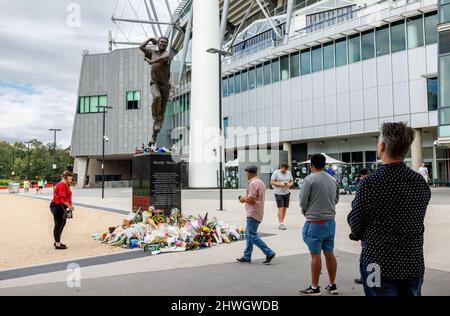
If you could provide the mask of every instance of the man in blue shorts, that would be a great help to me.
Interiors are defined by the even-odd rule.
[[[305,178],[300,195],[300,206],[302,211],[306,218],[306,222],[303,228],[302,236],[310,251],[312,259],[311,264],[312,281],[310,287],[305,290],[299,292],[300,295],[309,296],[317,296],[321,295],[319,284],[319,280],[322,267],[322,262],[321,253],[324,252],[329,278],[329,283],[324,289],[329,293],[335,295],[339,293],[335,282],[337,267],[337,262],[334,253],[334,243],[336,226],[335,221],[336,205],[339,201],[339,187],[334,178],[325,172],[326,156],[319,154],[311,156],[311,168],[312,174]]]

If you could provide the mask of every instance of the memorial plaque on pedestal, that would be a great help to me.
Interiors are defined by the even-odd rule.
[[[181,164],[178,159],[173,159],[171,154],[153,153],[135,156],[133,162],[133,202],[132,200],[133,210],[141,209],[146,210],[151,206],[168,212],[175,208],[181,209]]]

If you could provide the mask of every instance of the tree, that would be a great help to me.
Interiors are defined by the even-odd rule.
[[[37,180],[42,178],[48,181],[58,181],[63,172],[73,165],[74,161],[70,154],[70,148],[65,148],[57,147],[55,153],[57,169],[53,171],[53,144],[44,144],[37,140],[33,140],[29,146],[21,141],[14,144],[10,144],[4,141],[0,142],[0,179],[6,179],[23,180],[28,177],[31,180]],[[15,174],[13,178],[12,174],[13,170]]]

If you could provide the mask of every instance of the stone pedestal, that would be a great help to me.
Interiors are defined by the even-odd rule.
[[[181,202],[181,163],[170,154],[153,153],[149,154],[135,156],[133,160],[133,183],[132,206],[134,211],[140,209],[146,210],[151,206],[168,212],[175,208],[182,209]]]

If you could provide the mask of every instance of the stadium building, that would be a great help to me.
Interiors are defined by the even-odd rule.
[[[302,163],[315,153],[324,153],[344,163],[338,167],[339,175],[352,176],[362,167],[376,169],[378,165],[376,151],[380,125],[384,122],[405,121],[416,130],[416,138],[406,162],[416,170],[425,160],[435,184],[449,185],[450,181],[450,15],[450,2],[446,0],[355,1],[345,0],[201,0],[182,0],[170,18],[179,27],[166,31],[177,54],[173,67],[173,88],[164,128],[159,143],[182,153],[187,158],[206,147],[199,140],[198,119],[219,121],[219,69],[217,56],[207,53],[205,48],[215,46],[234,55],[222,58],[222,92],[226,163],[237,159],[242,151],[263,149],[271,141],[257,135],[261,128],[277,128],[277,149],[284,151],[298,178],[305,177],[308,171]],[[73,129],[72,150],[80,185],[96,186],[100,183],[103,134],[103,114],[97,108],[98,104],[111,106],[106,115],[106,156],[105,171],[110,185],[128,185],[131,178],[131,160],[137,147],[148,142],[152,128],[149,68],[138,48],[127,48],[94,55],[83,53],[76,115]],[[193,162],[190,168],[190,186],[195,187],[213,187],[217,180],[217,163],[196,166]],[[232,133],[237,127],[245,133],[237,136]],[[148,8],[151,1],[145,1]]]

